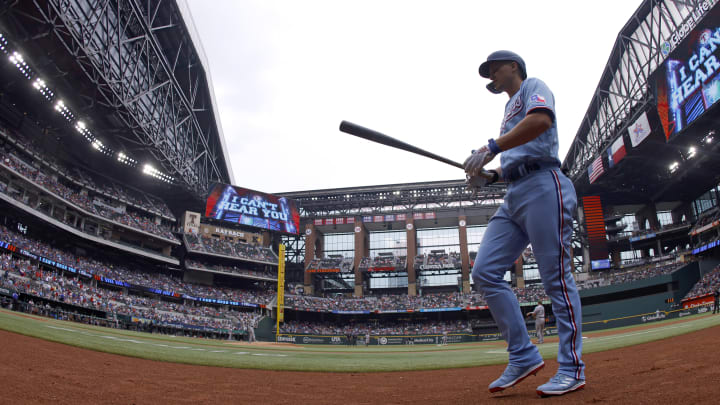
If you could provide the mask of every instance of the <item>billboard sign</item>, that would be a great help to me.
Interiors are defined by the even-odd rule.
[[[206,203],[206,217],[238,224],[289,234],[297,235],[299,227],[299,212],[293,200],[235,186],[217,183],[211,188]]]

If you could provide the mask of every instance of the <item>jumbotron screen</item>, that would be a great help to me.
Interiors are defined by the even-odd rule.
[[[720,99],[720,28],[720,7],[712,7],[682,42],[678,43],[676,47],[654,73],[657,108],[667,141],[671,139],[691,124]],[[671,49],[670,41],[663,44],[663,54]]]
[[[235,186],[217,183],[211,187],[206,203],[205,217],[284,233],[297,235],[299,227],[300,216],[296,205],[293,200]]]

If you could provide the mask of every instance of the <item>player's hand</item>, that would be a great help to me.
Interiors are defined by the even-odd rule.
[[[495,155],[485,146],[480,149],[475,151],[467,158],[463,164],[466,173],[471,177],[478,176],[481,172],[484,166],[494,159]]]
[[[465,182],[467,190],[473,192],[473,194],[477,193],[481,188],[485,187],[488,183],[492,181],[493,175],[491,172],[483,171],[481,170],[480,174],[476,176],[471,176],[466,173],[466,180]]]

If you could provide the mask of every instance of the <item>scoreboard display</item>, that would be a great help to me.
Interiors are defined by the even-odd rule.
[[[295,202],[290,199],[230,185],[217,183],[211,187],[207,198],[205,216],[209,218],[283,233],[297,235],[298,233],[300,216]]]
[[[711,8],[688,35],[670,52],[671,48],[669,42],[664,43],[663,51],[667,57],[654,73],[655,93],[658,111],[666,139],[669,140],[681,132],[701,116],[720,99],[720,49],[720,7],[715,6]]]

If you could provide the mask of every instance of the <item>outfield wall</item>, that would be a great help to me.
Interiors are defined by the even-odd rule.
[[[707,313],[712,311],[712,306],[706,305],[698,307],[685,309],[675,309],[667,311],[658,310],[650,312],[633,315],[587,322],[583,322],[582,331],[592,331],[651,323],[668,319],[675,319],[693,315]],[[409,340],[413,340],[413,344],[440,344],[442,335],[438,334],[429,334],[425,335],[371,335],[369,345],[375,346],[404,345],[409,344]],[[283,334],[278,335],[276,341],[282,343],[332,345],[348,345],[347,336],[341,335]],[[502,340],[500,333],[479,334],[465,333],[448,333],[448,343],[460,343],[493,341]],[[552,336],[557,335],[557,330],[554,325],[545,329],[545,336]],[[359,336],[355,345],[364,346],[365,335]],[[528,332],[533,337],[534,332],[531,328]]]

